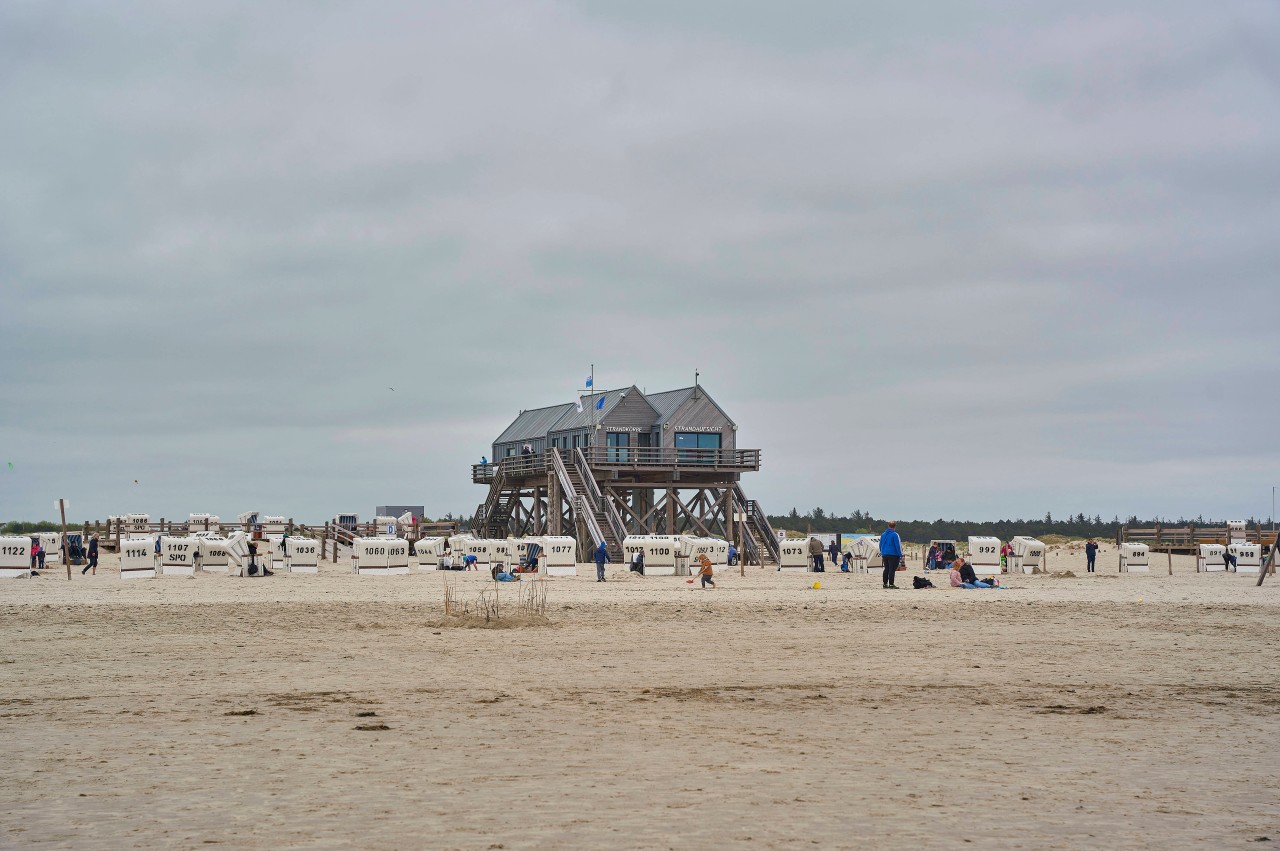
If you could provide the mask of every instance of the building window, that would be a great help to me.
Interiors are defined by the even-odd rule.
[[[629,461],[630,434],[608,432],[606,436],[606,463],[625,463]]]
[[[681,464],[690,464],[699,463],[710,464],[715,463],[718,454],[715,450],[721,449],[721,433],[698,433],[676,432],[675,437],[675,447],[677,451],[677,462]]]

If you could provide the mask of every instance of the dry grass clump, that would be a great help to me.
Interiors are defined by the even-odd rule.
[[[434,627],[502,629],[553,625],[546,615],[548,605],[547,592],[548,583],[542,579],[518,583],[513,589],[515,598],[499,593],[503,583],[496,582],[480,591],[476,598],[468,601],[461,598],[453,582],[446,581],[444,586],[443,617],[428,624]]]

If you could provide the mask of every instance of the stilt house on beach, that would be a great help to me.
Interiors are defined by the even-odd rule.
[[[745,495],[740,483],[741,474],[759,470],[760,450],[737,448],[737,425],[700,385],[676,390],[646,395],[637,386],[580,396],[579,401],[524,411],[492,442],[492,462],[472,466],[473,482],[489,486],[488,498],[478,507],[472,526],[474,533],[487,537],[569,534],[577,539],[583,556],[604,540],[614,560],[621,562],[626,535],[683,534],[720,537],[733,542],[750,561],[777,561],[777,538],[760,506]]]

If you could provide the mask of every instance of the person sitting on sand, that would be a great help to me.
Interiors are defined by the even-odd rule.
[[[973,566],[961,557],[957,562],[961,575],[963,581],[979,587],[991,587],[996,584],[994,578],[986,582],[979,580],[974,570]]]
[[[701,578],[701,586],[704,590],[709,584],[714,589],[716,585],[712,578],[713,574],[713,566],[710,560],[705,553],[701,553],[696,557],[700,567],[697,576]]]
[[[840,571],[846,573],[850,572],[850,566],[851,554],[846,551],[841,555]]]
[[[491,571],[491,575],[495,582],[505,582],[522,581],[521,577],[513,571],[509,572],[504,569],[505,565],[500,562],[492,564]]]
[[[957,557],[951,566],[949,577],[951,587],[974,589],[990,589],[992,585],[978,580],[972,566],[968,564],[963,557]]]

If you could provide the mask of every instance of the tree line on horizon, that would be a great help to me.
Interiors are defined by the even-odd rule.
[[[988,536],[1008,540],[1017,534],[1038,537],[1053,535],[1075,538],[1100,538],[1115,539],[1121,526],[1148,528],[1156,526],[1179,526],[1216,527],[1225,526],[1227,521],[1198,516],[1194,518],[1158,518],[1145,520],[1133,515],[1123,520],[1117,516],[1106,522],[1100,515],[1087,516],[1083,512],[1056,520],[1050,512],[1040,519],[1009,519],[989,521],[951,520],[897,520],[897,531],[904,540],[916,543],[925,543],[931,540],[963,539],[971,535]],[[874,517],[868,512],[857,510],[846,516],[829,513],[819,506],[802,515],[794,506],[788,514],[767,516],[774,529],[806,533],[852,533],[878,534],[886,528],[888,519]],[[1253,517],[1246,520],[1251,526],[1260,522]]]

